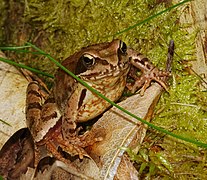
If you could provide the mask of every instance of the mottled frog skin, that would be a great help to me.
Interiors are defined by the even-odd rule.
[[[108,108],[110,107],[110,104],[89,90],[61,69],[59,69],[56,74],[54,87],[49,95],[44,92],[40,85],[36,82],[32,82],[28,85],[27,94],[27,103],[26,112],[27,124],[35,141],[38,146],[45,145],[49,151],[57,158],[62,159],[61,155],[58,151],[58,147],[72,155],[78,155],[81,159],[85,154],[84,148],[103,139],[99,137],[90,140],[86,140],[87,132],[83,135],[79,135],[80,128],[77,128],[77,123],[84,122],[90,120],[104,112]],[[87,83],[92,87],[97,90],[112,101],[117,101],[121,96],[126,86],[133,92],[142,87],[141,94],[149,86],[152,80],[156,81],[166,88],[166,85],[162,82],[162,77],[167,75],[167,73],[157,69],[148,59],[141,54],[127,47],[125,43],[117,39],[110,42],[102,43],[85,47],[62,62],[65,67]],[[127,84],[126,80],[128,74],[136,80],[133,84]],[[139,69],[143,73],[139,78],[135,73],[135,69]]]

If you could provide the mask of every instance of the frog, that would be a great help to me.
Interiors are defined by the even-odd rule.
[[[60,67],[55,74],[54,86],[50,92],[45,91],[37,81],[30,82],[27,89],[26,106],[26,115],[27,125],[30,130],[36,145],[36,152],[38,153],[42,146],[46,147],[46,150],[58,159],[67,162],[63,156],[59,149],[73,156],[79,156],[80,159],[87,155],[85,148],[97,142],[102,141],[103,137],[97,137],[93,139],[87,139],[88,131],[80,135],[81,128],[78,124],[86,122],[98,116],[112,106],[106,101],[93,92],[92,92],[79,82],[69,75],[63,70]],[[168,73],[157,68],[142,54],[130,48],[122,41],[118,39],[115,39],[110,42],[106,42],[92,45],[83,48],[64,60],[61,64],[66,68],[110,100],[116,102],[121,97],[123,92],[126,87],[133,92],[137,91],[141,86],[141,93],[143,94],[152,81],[158,82],[163,88],[167,89],[167,86],[162,79],[163,77],[168,76]],[[135,80],[134,83],[127,83],[127,76],[129,75]],[[143,74],[139,78],[135,72],[138,68]]]

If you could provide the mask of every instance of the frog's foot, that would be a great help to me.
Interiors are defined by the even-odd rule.
[[[62,135],[60,132],[61,131],[55,131],[48,137],[46,137],[42,143],[43,144],[45,144],[47,148],[51,153],[53,155],[58,159],[64,162],[63,151],[71,156],[76,156],[78,155],[80,159],[83,159],[84,155],[86,157],[90,157],[86,151],[83,149],[94,144],[95,143],[103,140],[103,138],[99,137],[95,138],[97,137],[90,138],[90,133],[88,132],[82,135],[77,135],[76,133],[65,137],[64,139]]]
[[[136,81],[133,83],[127,83],[126,86],[132,93],[135,93],[141,86],[140,94],[143,95],[145,91],[150,85],[152,81],[156,81],[158,83],[167,91],[168,91],[167,84],[165,82],[166,77],[170,76],[169,75],[169,73],[160,70],[156,68],[152,68],[154,69],[147,71],[146,69],[144,72],[143,71],[141,76],[137,76],[134,72],[134,69],[131,73],[130,71],[129,77],[130,76]]]
[[[97,142],[99,142],[103,140],[103,138],[101,137],[90,138],[89,139],[90,135],[88,136],[89,133],[87,132],[83,135],[73,136],[69,138],[67,138],[68,140],[66,141],[70,144],[70,148],[68,145],[64,148],[63,149],[67,151],[65,152],[68,152],[70,151],[71,156],[72,155],[78,155],[80,159],[83,159],[84,156],[89,157],[89,156],[85,150],[83,149],[89,146],[91,146]]]

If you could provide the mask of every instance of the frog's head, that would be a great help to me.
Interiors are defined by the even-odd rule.
[[[65,60],[61,63],[69,70],[88,83],[92,86],[102,89],[108,86],[112,87],[119,83],[119,78],[123,76],[125,77],[128,72],[129,68],[129,57],[127,53],[127,48],[126,44],[122,41],[117,39],[110,42],[102,43],[93,45],[83,48],[78,52],[74,54]],[[77,83],[72,77],[65,72],[63,70],[59,69],[56,74],[54,91],[55,89],[55,96],[59,96],[56,99],[59,101],[63,101],[69,97],[73,91]]]
[[[82,49],[77,55],[78,55],[75,73],[77,75],[83,79],[87,81],[101,79],[105,77],[116,76],[120,75],[124,71],[129,68],[129,62],[127,54],[127,47],[125,43],[123,41],[119,40],[113,40],[112,42],[108,43],[103,43],[90,46]]]

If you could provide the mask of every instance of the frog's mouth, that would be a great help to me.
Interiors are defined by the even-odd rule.
[[[125,63],[120,63],[120,64],[116,66],[108,65],[108,68],[103,68],[105,69],[101,68],[100,69],[98,68],[89,70],[78,75],[81,79],[86,80],[97,80],[109,77],[125,76],[128,73],[130,66],[129,62],[123,62]]]

